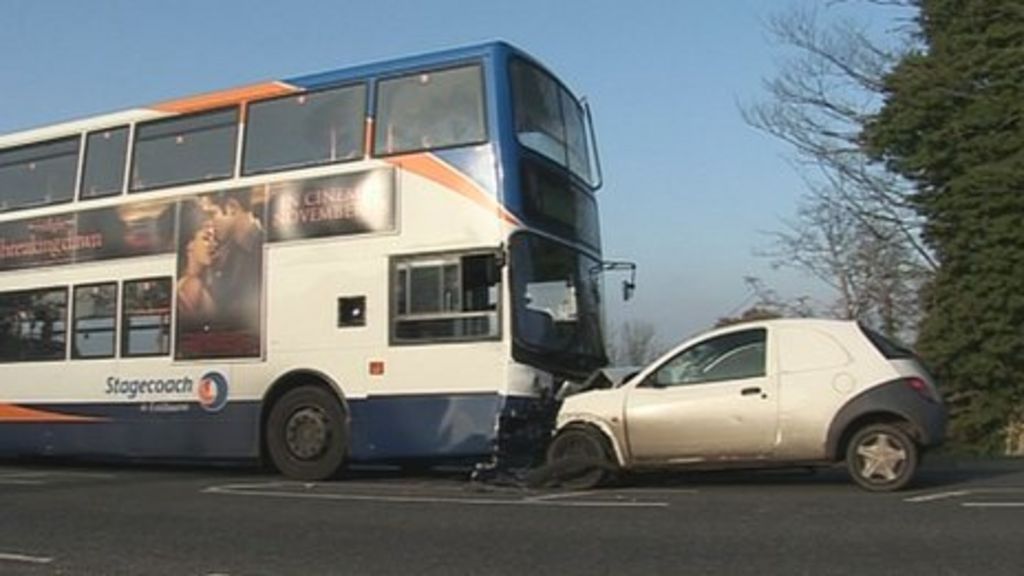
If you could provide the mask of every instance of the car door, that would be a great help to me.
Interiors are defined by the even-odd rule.
[[[731,459],[758,459],[770,454],[775,443],[777,424],[777,382],[769,370],[768,333],[764,327],[716,335],[687,347],[652,371],[627,394],[625,410],[627,440],[632,460],[636,463],[676,463]]]

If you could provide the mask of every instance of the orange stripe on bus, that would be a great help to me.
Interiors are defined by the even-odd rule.
[[[0,404],[0,422],[33,422],[37,423],[54,422],[96,422],[105,421],[105,418],[100,418],[71,415],[54,412],[32,409],[14,405],[4,404]]]
[[[476,183],[460,172],[429,153],[421,153],[405,156],[400,156],[389,159],[390,163],[433,181],[459,194],[482,207],[489,210],[493,210],[500,218],[514,225],[521,225],[520,221],[502,206]]]
[[[267,82],[221,91],[160,103],[149,107],[153,109],[164,112],[180,114],[196,112],[234,105],[249,101],[296,93],[301,90],[280,82]]]
[[[365,124],[364,151],[364,156],[368,156],[372,153],[374,121],[372,117],[367,117]]]

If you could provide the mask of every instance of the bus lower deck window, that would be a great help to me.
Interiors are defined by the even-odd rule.
[[[122,316],[122,356],[161,356],[170,354],[170,332],[172,281],[170,277],[129,281],[124,282],[124,308]]]
[[[396,259],[393,292],[396,313],[394,319],[392,334],[394,342],[459,341],[497,338],[500,334],[498,321],[500,273],[494,253],[461,255],[435,255]]]
[[[67,288],[60,287],[0,293],[0,362],[13,362],[51,360],[62,360],[66,358],[67,324]]]

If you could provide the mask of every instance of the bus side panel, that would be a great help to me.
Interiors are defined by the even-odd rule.
[[[356,460],[379,460],[432,457],[437,458],[457,458],[489,455],[493,452],[496,439],[498,415],[503,405],[502,397],[496,394],[481,393],[476,394],[381,396],[350,402],[352,414],[352,458]]]
[[[277,245],[267,255],[267,348],[268,382],[296,370],[324,374],[339,391],[350,412],[349,455],[355,460],[397,460],[409,458],[458,459],[493,455],[508,384],[504,368],[509,356],[509,344],[498,337],[443,343],[428,338],[397,343],[391,340],[395,318],[391,257],[430,255],[497,248],[504,239],[499,207],[490,188],[496,187],[490,146],[460,154],[460,164],[483,158],[481,173],[466,174],[425,153],[393,162],[401,167],[397,172],[399,233],[385,233],[334,240],[314,240]],[[340,326],[337,318],[340,298],[365,297],[364,326]]]

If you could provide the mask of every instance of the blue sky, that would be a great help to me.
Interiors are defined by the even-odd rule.
[[[631,302],[621,303],[616,280],[609,284],[610,321],[637,320],[653,323],[665,344],[705,328],[743,304],[749,295],[744,276],[759,276],[784,295],[829,295],[820,284],[795,272],[776,271],[753,251],[792,213],[805,185],[786,160],[791,151],[743,123],[739,106],[765,99],[761,81],[775,72],[783,52],[769,40],[764,23],[774,13],[794,5],[812,5],[814,0],[636,0],[631,2],[602,0],[375,0],[371,2],[320,0],[265,2],[254,0],[62,0],[3,0],[0,31],[0,134],[203,92],[494,39],[508,40],[538,57],[592,103],[604,166],[605,187],[599,194],[606,257],[634,260],[639,264],[639,291]],[[884,13],[861,1],[844,7],[848,15],[885,29]]]

